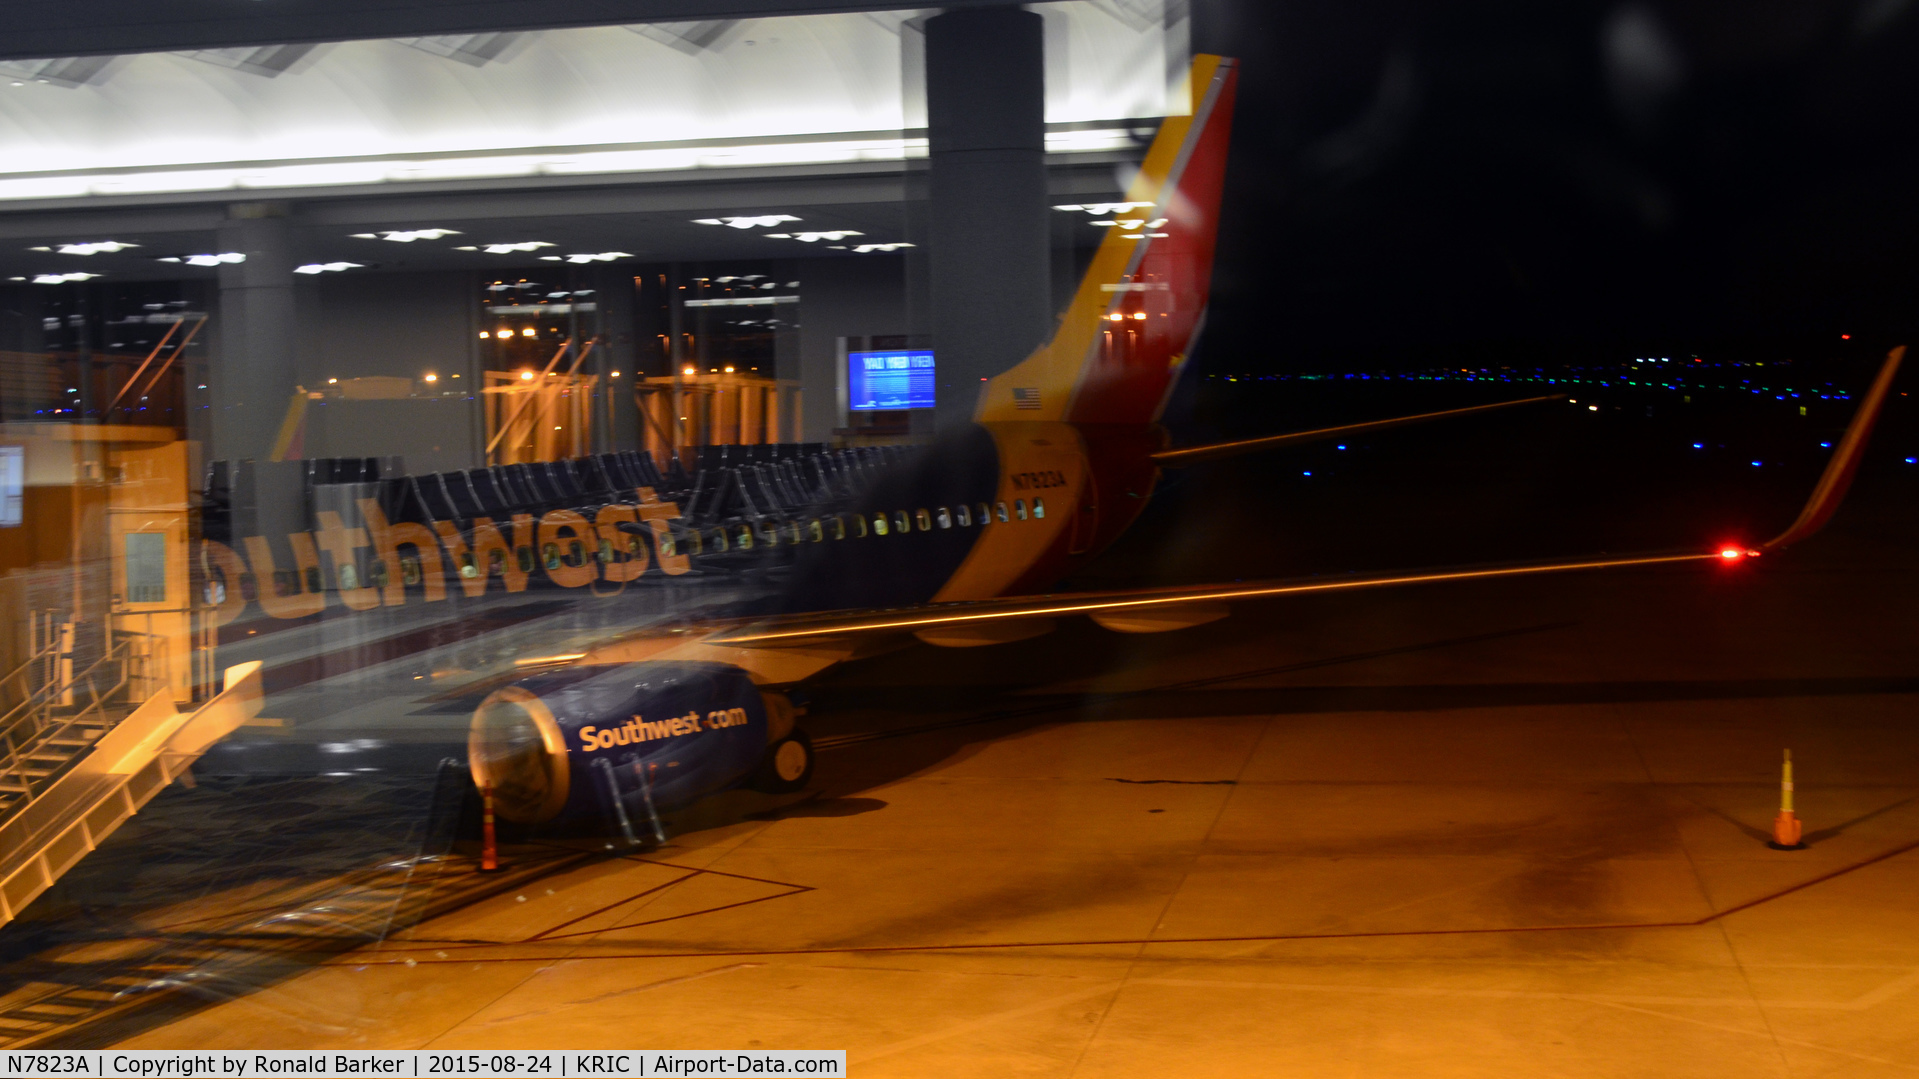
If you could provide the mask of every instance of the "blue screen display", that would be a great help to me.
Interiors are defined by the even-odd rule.
[[[935,369],[933,352],[929,350],[849,352],[848,357],[848,408],[853,411],[927,409],[935,407]]]

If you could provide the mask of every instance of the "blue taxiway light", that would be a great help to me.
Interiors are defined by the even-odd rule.
[[[1347,448],[1345,444],[1338,444],[1335,449],[1342,451]]]
[[[1313,473],[1309,470],[1301,472],[1304,477],[1311,477]]]
[[[1703,449],[1703,443],[1696,443],[1692,444],[1694,449]]]
[[[1905,463],[1910,464],[1919,464],[1919,457],[1905,457]]]
[[[1828,441],[1824,441],[1819,444],[1821,448],[1830,448],[1832,444]]]

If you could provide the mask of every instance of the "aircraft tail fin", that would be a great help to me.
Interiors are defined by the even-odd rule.
[[[1783,549],[1815,533],[1827,523],[1845,496],[1862,458],[1867,442],[1885,403],[1906,350],[1903,345],[1891,350],[1873,383],[1863,398],[1808,501],[1795,521],[1780,535],[1762,545],[1761,550],[1770,551]]]
[[[1026,360],[986,383],[974,417],[980,421],[1050,420],[1087,423],[1150,423],[1159,417],[1201,324],[1209,291],[1237,73],[1235,60],[1202,54],[1194,59],[1189,78],[1191,101],[1189,114],[1168,116],[1148,150],[1123,202],[1086,207],[1099,212],[1107,232],[1053,338]]]

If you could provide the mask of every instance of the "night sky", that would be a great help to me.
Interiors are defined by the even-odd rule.
[[[1919,328],[1919,4],[1911,0],[1691,0],[1679,3],[1409,2],[1405,0],[1197,0],[1194,47],[1243,59],[1225,222],[1204,360],[1210,369],[1295,371],[1430,363],[1568,363],[1666,352],[1810,360],[1882,350]]]

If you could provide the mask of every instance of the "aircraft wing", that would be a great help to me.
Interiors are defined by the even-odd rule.
[[[1523,405],[1567,399],[1567,394],[1553,394],[1529,398],[1318,429],[1234,441],[1168,449],[1151,455],[1152,462],[1162,468],[1179,467],[1282,447],[1342,438],[1425,422],[1460,417]]]
[[[1848,489],[1904,354],[1904,347],[1891,351],[1799,516],[1786,531],[1755,548],[1736,547],[1381,574],[1358,574],[1115,591],[1017,596],[881,610],[843,610],[714,623],[609,643],[584,655],[551,658],[562,661],[623,662],[648,658],[702,658],[744,665],[763,683],[791,683],[859,654],[885,639],[910,634],[935,645],[961,647],[1014,641],[1047,632],[1057,618],[1083,615],[1115,631],[1141,633],[1185,628],[1225,617],[1232,603],[1314,593],[1350,591],[1568,572],[1696,563],[1736,564],[1782,549],[1813,534],[1828,521]]]

